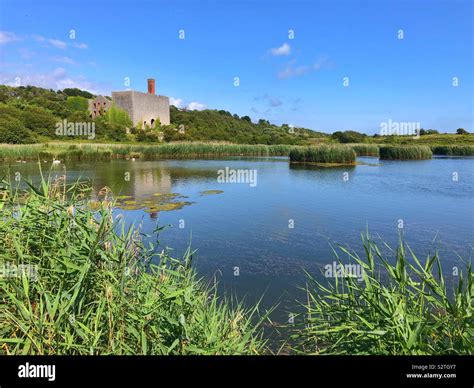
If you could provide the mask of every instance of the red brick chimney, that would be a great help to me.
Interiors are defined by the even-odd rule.
[[[148,84],[148,93],[153,94],[155,94],[155,80],[153,79],[149,79],[147,80]]]

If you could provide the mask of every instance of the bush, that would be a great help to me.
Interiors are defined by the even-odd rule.
[[[27,128],[23,124],[20,120],[9,117],[0,117],[0,143],[23,144],[35,143],[37,140],[33,133]]]
[[[114,104],[113,103],[106,113],[105,116],[108,122],[114,124],[121,126],[124,128],[129,128],[133,126],[132,122],[127,112],[124,110],[118,107]]]

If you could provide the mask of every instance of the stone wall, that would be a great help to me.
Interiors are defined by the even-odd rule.
[[[88,100],[88,108],[90,115],[90,117],[94,118],[100,115],[101,115],[105,114],[110,107],[112,103],[112,102],[103,96],[97,96],[96,98]]]

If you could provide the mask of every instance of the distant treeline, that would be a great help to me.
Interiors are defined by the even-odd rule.
[[[462,128],[458,128],[455,134],[441,134],[435,129],[420,129],[418,140],[411,136],[381,136],[377,134],[371,136],[354,131],[337,131],[332,134],[317,132],[307,128],[295,127],[287,124],[275,125],[264,119],[253,122],[249,116],[240,116],[224,110],[187,110],[170,106],[171,125],[163,126],[158,123],[154,128],[146,127],[134,127],[126,112],[113,105],[105,114],[94,119],[94,141],[106,142],[147,143],[158,143],[176,141],[217,141],[241,144],[288,145],[312,145],[324,143],[351,143],[412,144],[416,142],[430,145],[467,144],[474,144],[474,137]],[[0,143],[25,144],[62,140],[82,141],[89,137],[77,135],[73,138],[56,133],[56,125],[62,121],[73,123],[90,123],[92,120],[88,111],[88,99],[96,97],[89,92],[74,88],[55,91],[32,86],[15,87],[0,85]]]
[[[223,110],[207,110],[199,111],[181,110],[173,106],[170,107],[171,125],[164,126],[158,125],[153,128],[134,127],[127,113],[113,105],[104,115],[94,119],[95,127],[95,140],[118,142],[146,142],[150,143],[176,141],[224,141],[243,144],[262,144],[273,145],[277,144],[302,145],[329,139],[329,135],[312,131],[305,128],[296,128],[286,124],[278,126],[262,119],[254,124],[248,116],[241,117]],[[30,86],[13,87],[0,85],[0,143],[26,144],[54,140],[66,140],[70,138],[58,136],[55,130],[57,123],[63,120],[72,123],[91,122],[88,110],[88,99],[96,96],[88,92],[77,89],[51,90]],[[82,140],[78,137],[69,140]]]

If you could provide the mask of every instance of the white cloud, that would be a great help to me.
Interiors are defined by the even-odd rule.
[[[25,48],[20,48],[17,50],[20,55],[21,59],[27,60],[32,58],[36,54],[35,52]]]
[[[311,72],[318,71],[322,69],[324,65],[328,64],[326,57],[323,57],[313,64],[312,65],[308,65],[294,66],[294,61],[290,62],[284,69],[277,73],[277,77],[280,79],[286,79],[303,75]]]
[[[182,108],[183,106],[183,100],[179,98],[176,98],[170,97],[170,101],[171,105],[173,105],[178,108]]]
[[[60,40],[54,39],[48,39],[48,42],[53,46],[59,49],[65,49],[67,46],[68,45],[64,42]]]
[[[73,59],[67,56],[56,56],[51,58],[51,60],[55,62],[62,63],[66,64],[75,65],[76,63]]]
[[[70,76],[65,69],[61,67],[57,67],[53,71],[45,73],[34,73],[27,70],[18,70],[13,73],[0,73],[0,84],[3,84],[13,86],[23,86],[30,85],[55,90],[67,88],[77,88],[88,91],[94,94],[110,94],[110,88],[89,81],[83,76]]]
[[[67,46],[66,42],[57,39],[45,38],[44,36],[38,35],[33,35],[33,38],[38,42],[48,43],[52,46],[59,49],[65,49]]]
[[[202,110],[206,109],[206,105],[196,102],[192,102],[188,104],[187,107],[188,110]]]
[[[0,31],[0,44],[4,44],[16,41],[19,41],[20,39],[15,33],[6,31]]]
[[[289,44],[285,43],[284,43],[279,47],[275,48],[271,48],[269,51],[272,56],[286,56],[290,54],[291,52],[291,48]]]
[[[75,43],[72,45],[76,48],[83,49],[87,49],[88,47],[88,45],[84,43]]]

